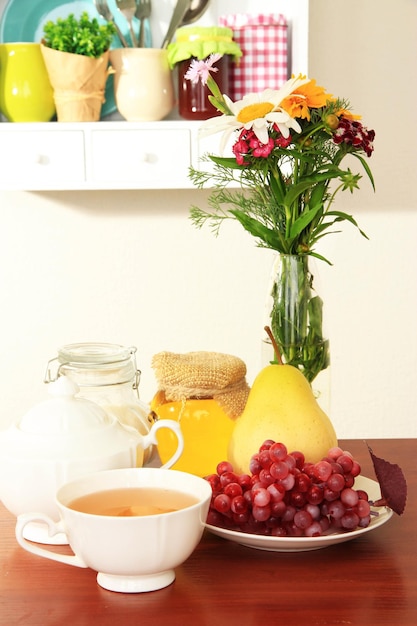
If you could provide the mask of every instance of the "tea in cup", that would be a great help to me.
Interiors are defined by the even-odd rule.
[[[24,513],[17,518],[16,537],[19,544],[26,550],[36,555],[77,567],[94,569],[97,573],[97,584],[108,590],[129,593],[153,591],[167,586],[175,580],[175,569],[189,557],[200,541],[205,525],[212,493],[210,484],[202,478],[180,471],[156,468],[128,468],[96,472],[67,483],[58,490],[56,500],[61,520],[55,523],[49,516],[38,513]],[[27,541],[24,536],[25,526],[34,522],[47,524],[50,535],[64,532],[75,555],[61,554]]]

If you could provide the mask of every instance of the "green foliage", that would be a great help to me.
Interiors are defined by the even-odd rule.
[[[294,150],[281,150],[277,160],[277,151],[269,158],[262,161],[259,168],[238,165],[235,159],[212,156],[204,157],[213,163],[209,172],[190,168],[189,175],[194,185],[199,188],[212,187],[208,211],[195,206],[191,207],[190,218],[198,228],[210,222],[216,235],[222,221],[234,217],[256,240],[258,246],[272,249],[284,254],[306,253],[321,258],[314,250],[314,246],[326,234],[336,231],[332,229],[336,223],[346,221],[359,229],[362,236],[367,237],[352,216],[340,211],[333,210],[332,206],[337,192],[358,188],[359,175],[343,169],[333,162],[334,154],[327,155],[329,163],[310,162]],[[352,156],[358,158],[373,186],[372,175],[364,159],[352,151]],[[231,182],[240,184],[240,189],[226,188]],[[291,164],[291,169],[287,175],[282,174]],[[331,188],[332,180],[340,182]]]
[[[334,225],[346,221],[357,228],[362,236],[366,236],[352,216],[333,209],[333,203],[337,194],[342,191],[358,189],[361,175],[343,167],[342,162],[348,154],[358,160],[373,187],[374,183],[371,171],[364,157],[364,148],[348,142],[334,143],[334,130],[327,127],[325,121],[335,110],[343,108],[344,101],[330,101],[326,106],[316,110],[312,108],[310,120],[299,120],[302,132],[293,134],[291,146],[285,147],[274,147],[267,157],[259,157],[249,153],[244,155],[244,164],[239,163],[235,157],[206,156],[204,160],[211,162],[210,170],[204,171],[190,168],[190,179],[197,188],[210,187],[209,209],[205,210],[195,206],[191,207],[191,219],[198,228],[209,222],[217,235],[223,219],[234,218],[254,237],[258,246],[272,249],[282,254],[308,254],[323,259],[315,250],[316,244],[324,235],[335,232]],[[274,140],[279,139],[279,134],[271,125],[268,136]],[[232,181],[235,187],[225,191]],[[240,188],[236,190],[236,181]]]
[[[87,12],[84,10],[78,21],[72,13],[65,18],[57,18],[56,22],[48,21],[44,26],[44,37],[43,42],[45,46],[56,50],[97,58],[109,49],[113,37],[116,31],[114,24],[109,22],[102,26],[96,18],[90,18]]]
[[[223,115],[209,120],[203,128],[203,133],[224,132],[223,143],[235,132],[235,140],[232,147],[234,158],[208,155],[203,160],[211,164],[207,170],[190,168],[190,179],[197,188],[209,187],[208,209],[191,206],[190,217],[195,226],[200,228],[207,223],[216,236],[224,220],[234,219],[254,238],[257,245],[278,252],[281,258],[281,274],[276,277],[271,295],[273,301],[270,326],[284,361],[298,367],[310,383],[329,363],[329,344],[322,331],[322,301],[314,291],[313,278],[308,266],[309,256],[330,262],[316,251],[316,244],[327,234],[337,232],[335,226],[345,221],[357,228],[362,236],[367,237],[352,216],[332,207],[338,192],[358,189],[362,176],[341,165],[346,157],[356,158],[374,188],[373,176],[364,156],[371,157],[375,132],[366,128],[350,113],[347,102],[329,95],[313,81],[301,77],[287,82],[280,90],[248,95],[236,104],[221,94],[210,75],[207,85],[213,95],[211,101]],[[204,68],[200,68],[202,78]]]

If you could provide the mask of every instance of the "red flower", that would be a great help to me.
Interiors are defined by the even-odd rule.
[[[248,130],[244,129],[240,132],[238,139],[232,147],[232,150],[239,165],[249,165],[249,161],[246,157],[248,156],[256,158],[268,158],[276,146],[277,147],[286,148],[291,144],[292,140],[291,134],[288,138],[284,138],[275,124],[273,129],[266,144],[260,142],[252,128]]]
[[[369,130],[356,120],[349,119],[341,115],[339,122],[339,124],[333,135],[333,141],[338,145],[343,142],[351,145],[356,149],[364,151],[369,158],[374,150],[373,141],[375,137],[375,130]]]
[[[232,150],[235,156],[236,160],[239,165],[248,165],[249,163],[244,159],[244,155],[247,155],[249,152],[249,144],[247,140],[247,131],[243,130],[239,135],[238,139],[233,146]]]
[[[277,147],[284,148],[288,147],[292,142],[292,138],[290,134],[287,138],[286,138],[281,135],[279,137],[275,139],[275,144]]]
[[[253,157],[258,157],[267,158],[273,150],[274,146],[274,141],[270,136],[267,145],[260,142],[254,133],[249,142]]]

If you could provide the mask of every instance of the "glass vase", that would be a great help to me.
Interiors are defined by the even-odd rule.
[[[298,368],[312,386],[314,394],[324,410],[328,412],[330,402],[329,379],[330,352],[328,339],[324,329],[323,318],[323,301],[318,292],[319,280],[315,259],[307,255],[279,254],[273,265],[267,301],[266,324],[270,327],[278,347],[283,363],[290,364]],[[263,361],[277,362],[270,340],[265,338],[263,349],[264,353]]]

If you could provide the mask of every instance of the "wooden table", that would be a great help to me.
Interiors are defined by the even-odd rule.
[[[369,440],[376,455],[400,464],[408,481],[408,500],[405,512],[401,517],[394,515],[385,525],[352,541],[316,551],[297,553],[273,553],[246,548],[206,533],[196,551],[176,572],[176,581],[166,589],[144,594],[120,594],[107,591],[97,585],[95,571],[76,568],[46,560],[25,552],[14,539],[15,518],[0,504],[0,626],[29,625],[41,626],[132,625],[148,626],[257,626],[283,624],[293,626],[416,626],[417,619],[417,439],[399,440]],[[365,442],[348,440],[341,443],[360,460],[363,475],[375,478]]]

